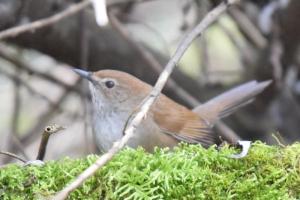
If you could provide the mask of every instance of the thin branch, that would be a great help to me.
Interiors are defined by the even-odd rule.
[[[147,96],[139,107],[138,111],[134,113],[130,116],[127,124],[124,130],[125,135],[122,139],[114,143],[113,147],[105,154],[100,157],[97,161],[88,168],[81,174],[70,184],[57,194],[53,199],[59,200],[67,198],[70,192],[71,192],[81,185],[85,180],[91,176],[100,168],[113,158],[114,155],[124,147],[127,142],[133,135],[136,128],[143,119],[153,103],[157,98],[167,81],[172,71],[180,59],[191,44],[195,38],[201,35],[204,30],[213,22],[224,12],[225,12],[228,6],[234,3],[238,3],[238,0],[228,0],[223,2],[206,15],[204,19],[189,33],[183,39],[180,43],[175,53],[166,66],[164,70],[160,75],[151,93]]]
[[[21,82],[19,79],[11,79],[13,83],[14,87],[13,89],[14,93],[13,103],[14,101],[14,103],[11,121],[11,126],[10,131],[8,137],[8,141],[5,142],[9,145],[7,147],[8,151],[13,151],[14,148],[12,147],[16,147],[19,152],[21,152],[26,159],[29,159],[29,157],[26,152],[25,153],[24,147],[21,143],[18,134],[18,130],[17,130],[20,112],[21,100],[20,92]],[[11,159],[7,158],[2,162],[6,163],[10,161],[10,160]],[[1,74],[3,74],[5,75],[9,73],[7,73],[1,70],[0,69]]]
[[[280,40],[280,32],[279,28],[277,24],[274,24],[272,37],[271,41],[270,52],[270,62],[272,66],[273,72],[272,70],[273,79],[275,80],[275,84],[278,89],[281,89],[283,85],[283,69],[282,62],[281,60],[284,52],[284,48],[282,43]]]
[[[87,28],[87,17],[85,12],[81,12],[79,18],[79,23],[80,27],[83,27],[80,29],[79,38],[80,43],[79,45],[80,53],[80,57],[79,61],[81,68],[87,70],[87,66],[89,66],[89,54],[90,42],[89,44],[90,39],[90,35]],[[92,109],[90,109],[90,105],[89,101],[86,97],[86,96],[81,95],[80,98],[84,107],[83,106],[84,124],[83,130],[84,136],[84,144],[86,152],[89,153],[93,152],[92,147],[93,146],[89,144],[89,138],[91,129],[89,129],[89,122],[92,118]],[[83,91],[87,89],[87,85],[82,83],[81,87]]]
[[[242,66],[246,67],[251,66],[253,62],[254,59],[255,61],[252,49],[247,45],[247,46],[243,44],[229,28],[222,23],[219,22],[218,25],[220,28],[227,36],[233,45],[237,48],[238,52],[240,55],[241,61],[244,65]]]
[[[20,89],[21,83],[17,80],[12,80],[13,82],[14,87],[13,89],[14,93],[13,102],[13,109],[11,121],[11,127],[9,137],[8,143],[9,141],[8,151],[12,151],[13,149],[12,147],[15,145],[22,154],[28,159],[28,157],[24,150],[22,145],[20,145],[20,141],[18,135],[18,131],[19,119],[21,107],[21,102]],[[9,162],[9,159],[5,159],[4,162]]]
[[[18,76],[8,73],[1,69],[0,68],[0,73],[8,78],[14,80],[12,81],[16,81],[20,82],[21,86],[23,87],[32,95],[39,97],[39,98],[44,100],[48,102],[49,104],[53,106],[54,104],[54,102],[48,98],[48,97],[41,93],[37,91],[32,87],[25,81],[21,78]],[[62,110],[60,107],[60,111]]]
[[[285,148],[287,145],[283,138],[279,132],[275,132],[277,133],[272,134],[272,136],[280,147]]]
[[[81,80],[78,78],[73,85],[68,85],[64,92],[61,95],[56,101],[51,101],[49,109],[42,114],[40,116],[35,125],[29,130],[25,133],[21,135],[23,136],[20,138],[21,142],[14,144],[13,148],[14,147],[15,148],[21,144],[27,145],[31,142],[32,142],[34,137],[38,134],[40,129],[44,127],[49,120],[53,114],[57,111],[61,111],[62,110],[60,106],[69,95],[71,91],[78,91],[78,87],[79,83]],[[1,53],[1,47],[0,49],[0,55]]]
[[[10,129],[11,134],[18,135],[17,130],[19,118],[21,106],[20,86],[20,82],[15,80],[13,80],[14,84],[13,92],[14,94],[14,102],[12,118],[11,123],[11,131]]]
[[[131,37],[129,32],[125,29],[116,17],[110,12],[109,15],[110,21],[112,25],[128,43],[136,50],[140,57],[144,59],[144,61],[148,63],[151,68],[158,74],[160,74],[163,69],[163,67],[157,60],[150,51],[145,48],[144,46],[137,42]],[[186,100],[191,106],[195,106],[199,105],[199,103],[197,99],[192,96],[174,81],[174,79],[170,78],[168,82],[166,83],[166,87],[168,87],[173,90],[176,94]]]
[[[235,9],[229,9],[229,13],[230,15],[234,20],[242,32],[254,45],[260,49],[262,49],[266,47],[268,42],[267,41],[260,31],[252,22],[248,17],[247,15],[246,15],[237,8],[233,8]]]
[[[46,125],[54,113],[58,110],[60,105],[64,102],[69,95],[72,90],[64,90],[66,91],[62,93],[54,103],[54,104],[49,107],[48,110],[41,114],[33,127],[25,133],[22,135],[24,135],[21,139],[22,143],[26,145],[27,145],[31,142],[32,142],[35,137],[44,126],[46,126]],[[77,88],[81,80],[78,78],[72,87]]]
[[[201,45],[201,72],[200,80],[197,80],[203,84],[205,84],[208,83],[210,76],[209,70],[211,65],[209,54],[209,49],[207,39],[204,34],[200,41]]]
[[[6,155],[13,158],[17,159],[24,163],[28,162],[27,161],[27,160],[15,154],[5,151],[0,151],[0,154]]]
[[[35,21],[34,22],[10,28],[0,32],[0,40],[4,39],[18,36],[20,34],[31,31],[51,25],[56,23],[67,17],[71,16],[77,13],[91,4],[91,0],[83,0],[82,2],[72,5],[63,11],[46,18]],[[111,0],[107,2],[107,6],[111,6],[111,5],[124,3],[133,2],[138,2],[147,1],[145,0],[121,0],[123,1],[117,0]]]
[[[19,136],[15,135],[12,136],[13,143],[17,148],[18,151],[28,160],[30,160],[30,157],[26,151],[25,146],[21,143],[20,138]],[[14,150],[14,148],[11,149]]]
[[[48,99],[45,95],[41,94],[36,91],[29,85],[18,76],[14,76],[2,70],[0,70],[6,76],[14,80],[19,82],[30,92],[38,96],[43,99],[48,101],[50,108],[40,116],[38,122],[28,131],[19,139],[16,135],[12,138],[14,142],[11,151],[15,149],[23,154],[27,159],[28,157],[22,148],[23,144],[28,145],[29,142],[33,141],[33,138],[38,134],[40,129],[47,123],[54,112],[58,111],[62,111],[62,108],[60,107],[61,103],[65,100],[68,95],[70,91],[78,91],[77,86],[79,81],[78,79],[74,85],[70,85],[66,84],[60,80],[53,77],[47,74],[43,74],[43,73],[32,70],[29,66],[13,56],[10,55],[0,48],[0,57],[1,57],[15,65],[17,67],[26,71],[30,73],[34,73],[54,83],[58,83],[62,84],[65,88],[65,92],[59,97],[57,101],[54,102]]]
[[[44,19],[38,20],[34,22],[22,25],[5,30],[1,32],[0,33],[0,40],[7,39],[5,38],[15,37],[20,34],[25,32],[32,31],[36,30],[36,29],[51,25],[61,20],[78,12],[89,5],[91,3],[90,0],[85,0],[77,4],[73,5],[72,5],[65,10],[61,12],[50,17]]]
[[[18,19],[16,21],[16,23],[22,23],[23,18],[28,10],[29,5],[31,4],[33,0],[27,0],[25,1],[21,1],[20,9],[18,10],[16,14],[16,18],[14,19]]]
[[[7,53],[3,47],[0,47],[0,57],[11,63],[16,67],[25,71],[30,74],[33,74],[43,78],[44,79],[52,83],[56,84],[65,88],[65,89],[72,90],[77,90],[77,88],[75,88],[68,84],[48,74],[33,70],[32,68],[25,63],[23,62],[15,56],[8,53]]]
[[[151,52],[142,45],[133,39],[130,35],[131,35],[122,25],[114,15],[112,12],[109,12],[110,21],[112,25],[121,35],[137,52],[141,58],[143,58],[149,65],[153,70],[159,74],[163,69],[163,67],[156,59]],[[165,86],[168,87],[173,90],[176,94],[186,101],[190,106],[195,107],[201,104],[196,98],[191,95],[174,81],[171,77],[168,81]],[[236,142],[236,141],[240,140],[240,137],[231,129],[225,124],[221,121],[216,124],[217,131],[221,134],[222,138],[232,142]]]
[[[65,128],[59,125],[54,124],[46,127],[45,128],[43,132],[42,137],[40,144],[38,153],[37,158],[37,160],[43,160],[44,156],[46,152],[46,148],[48,143],[49,137],[53,134],[65,129]],[[10,152],[4,151],[0,151],[0,154],[6,155],[13,158],[17,159],[23,162],[23,163],[27,163],[29,161],[17,155]],[[0,167],[1,169],[1,165]]]
[[[131,16],[129,16],[130,24],[135,24],[139,26],[143,27],[150,32],[154,34],[157,40],[157,42],[161,44],[161,47],[164,52],[168,58],[171,56],[171,51],[169,47],[168,48],[168,43],[164,37],[163,37],[162,33],[153,26],[155,25],[151,25],[141,19],[134,18]],[[124,27],[125,31],[127,32],[128,36],[131,36],[131,38],[134,42],[135,41],[132,34],[130,34],[128,30],[123,26],[120,28]],[[109,13],[111,15],[114,10],[111,9]],[[114,14],[115,17],[119,15],[118,14]],[[112,24],[111,22],[112,26],[114,26],[113,23]],[[121,21],[119,20],[118,20],[119,22]],[[123,34],[121,33],[120,33],[121,35]],[[124,38],[125,40],[127,39],[125,38]],[[121,22],[120,24],[122,25]],[[118,31],[117,28],[116,30]],[[163,65],[162,68],[163,70]],[[128,42],[130,42],[129,40]],[[167,88],[167,85],[166,86]]]

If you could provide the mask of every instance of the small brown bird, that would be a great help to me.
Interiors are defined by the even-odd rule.
[[[133,137],[128,141],[127,145],[133,148],[140,146],[151,152],[155,146],[162,147],[172,147],[183,141],[189,143],[199,143],[206,147],[216,143],[216,135],[212,132],[212,128],[218,119],[229,115],[239,108],[253,101],[255,96],[264,90],[272,81],[266,81],[259,83],[252,81],[234,88],[191,110],[179,104],[162,94],[158,98],[149,111],[146,117],[138,127]],[[128,118],[133,111],[149,93],[153,87],[128,73],[114,70],[102,70],[95,72],[88,72],[78,69],[73,70],[84,78],[90,81],[89,86],[91,93],[94,109],[94,114],[93,125],[96,144],[103,151],[108,151],[112,146],[114,142],[123,137],[123,130]]]

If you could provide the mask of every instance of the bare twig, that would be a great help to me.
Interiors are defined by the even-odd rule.
[[[87,30],[88,30],[86,26],[87,22],[86,12],[81,12],[79,17],[79,21],[80,27],[82,27],[80,30],[79,38],[80,44],[80,60],[79,60],[81,68],[87,70],[87,66],[89,66],[89,58],[88,60],[89,54],[89,46],[90,48],[89,42],[90,36]],[[86,97],[86,96],[81,95],[80,97],[83,105],[84,105],[83,109],[84,121],[84,129],[83,127],[84,136],[85,142],[84,140],[86,152],[91,153],[89,152],[93,152],[91,145],[89,145],[89,141],[88,140],[91,133],[91,129],[89,129],[89,121],[91,120],[92,110],[90,109],[90,105],[89,101]],[[88,86],[84,84],[80,86],[83,90],[83,92],[86,88]]]
[[[262,49],[267,46],[267,41],[265,37],[263,36],[259,30],[246,15],[237,8],[232,8],[234,9],[229,9],[229,13],[230,15],[234,20],[242,32],[254,45],[260,49]]]
[[[32,87],[25,81],[21,78],[18,76],[8,73],[1,69],[0,70],[1,75],[3,75],[14,81],[16,81],[20,82],[21,86],[28,90],[28,92],[32,95],[34,95],[46,101],[51,105],[55,104],[54,103],[53,101],[48,98],[48,97],[41,93],[37,91]]]
[[[49,100],[48,103],[49,101],[50,108],[40,116],[38,122],[27,132],[19,139],[15,136],[13,139],[14,143],[12,147],[14,147],[11,149],[16,149],[26,156],[25,152],[21,149],[20,149],[23,145],[28,145],[39,132],[40,129],[44,126],[45,126],[48,121],[53,114],[54,112],[62,110],[60,106],[61,104],[66,98],[69,95],[70,91],[78,91],[77,85],[78,87],[79,78],[74,85],[70,85],[65,83],[59,79],[53,77],[48,74],[35,71],[28,66],[28,65],[17,58],[13,56],[6,53],[6,51],[1,48],[0,49],[0,57],[1,57],[15,65],[15,66],[28,72],[29,73],[33,73],[42,77],[47,80],[60,85],[64,87],[65,88],[65,92],[59,97],[57,101],[54,102]],[[47,100],[48,98],[43,95],[38,93],[35,91],[27,84],[23,81],[22,87],[23,86],[26,88],[31,92],[33,92],[38,95]],[[5,75],[9,76],[14,80],[21,81],[20,77],[16,77],[10,76],[7,72]]]
[[[21,25],[7,29],[1,32],[0,33],[0,40],[4,39],[18,36],[20,34],[31,31],[51,25],[58,22],[63,19],[77,13],[91,4],[91,0],[83,0],[82,2],[72,5],[63,11],[56,14],[47,18],[41,19],[27,24]],[[117,0],[111,0],[107,2],[107,5],[110,6],[116,4],[126,3],[131,2],[138,2],[147,1],[145,0],[121,0],[123,1]]]
[[[157,74],[160,74],[163,69],[163,67],[157,60],[150,51],[145,48],[144,46],[137,42],[133,40],[133,39],[130,35],[130,33],[126,30],[115,16],[110,12],[109,13],[110,21],[112,25],[121,35],[139,54],[149,65]],[[180,96],[188,102],[191,106],[195,106],[199,105],[199,102],[192,96],[188,93],[173,80],[175,79],[170,78],[168,82],[166,83],[166,87],[168,87],[174,91],[178,96]]]
[[[208,82],[210,73],[209,74],[210,63],[211,65],[208,50],[207,37],[206,39],[205,35],[201,38],[200,42],[201,42],[201,72],[200,80],[197,80],[203,84],[204,82],[204,84]]]
[[[29,156],[25,149],[25,146],[21,143],[20,138],[20,137],[16,135],[12,135],[12,139],[14,146],[16,146],[18,151],[28,160],[31,158]],[[11,149],[14,150],[14,148]]]
[[[287,68],[286,73],[282,81],[282,85],[281,90],[282,95],[283,95],[290,100],[290,103],[292,103],[294,110],[292,110],[296,113],[300,113],[300,107],[298,102],[292,90],[292,88],[297,80],[298,74],[298,66],[296,65],[292,65]],[[277,63],[281,65],[280,66],[282,69],[283,67],[280,61]],[[279,58],[278,58],[279,60],[281,59]]]
[[[68,84],[67,84],[59,79],[56,78],[48,74],[33,70],[32,68],[25,63],[23,62],[15,56],[13,55],[11,55],[4,50],[4,48],[0,47],[0,57],[11,63],[16,67],[25,71],[30,74],[34,74],[52,83],[56,84],[65,88],[65,89],[72,90],[77,90],[77,89]]]
[[[61,95],[54,103],[54,104],[49,107],[47,111],[40,115],[39,119],[33,127],[25,133],[21,140],[23,144],[28,145],[34,138],[44,126],[46,126],[47,123],[54,113],[58,110],[60,104],[61,105],[69,95],[72,90],[66,90],[65,92],[61,94]],[[76,87],[79,85],[80,79],[78,78],[72,87]]]
[[[278,39],[274,39],[274,40],[271,45],[271,55],[270,59],[273,69],[273,78],[277,87],[280,88],[282,87],[283,76],[281,60],[283,52],[283,48],[281,43]]]
[[[21,8],[17,11],[16,16],[16,20],[17,18],[16,22],[18,23],[22,23],[23,18],[28,10],[29,5],[31,4],[33,0],[27,0],[25,1],[21,1],[21,4],[19,8]]]
[[[81,27],[80,30],[79,34],[79,38],[80,44],[79,42],[80,52],[80,56],[79,63],[82,68],[86,69],[89,64],[88,62],[89,50],[89,35],[87,27],[87,22],[86,13],[82,12],[79,16],[79,26]]]
[[[6,155],[13,158],[17,159],[24,163],[28,162],[27,161],[27,160],[15,154],[5,151],[0,151],[0,154]]]
[[[253,54],[252,49],[246,46],[233,34],[232,30],[231,30],[226,26],[222,23],[218,23],[219,26],[222,30],[225,33],[232,43],[237,49],[240,55],[241,61],[245,66],[243,67],[252,66],[250,65],[254,62],[252,61],[255,60]]]
[[[112,12],[109,12],[110,21],[112,25],[121,35],[139,54],[141,58],[143,58],[155,72],[159,74],[163,69],[163,67],[157,60],[149,50],[144,47],[144,46],[137,42],[131,37],[129,32],[122,25],[114,15]],[[173,90],[176,94],[186,100],[190,106],[195,107],[201,104],[198,100],[187,92],[181,87],[171,78],[170,77],[167,83],[166,82],[166,87],[168,87]],[[216,125],[218,132],[221,133],[223,139],[225,139],[229,141],[234,142],[238,141],[240,138],[237,134],[226,125],[222,122],[218,122]]]
[[[43,128],[46,124],[50,118],[56,111],[60,111],[62,110],[60,106],[61,104],[67,97],[71,91],[76,91],[80,81],[80,79],[77,79],[74,84],[75,85],[67,85],[67,87],[64,92],[57,100],[53,102],[51,101],[49,109],[42,114],[40,115],[39,119],[34,126],[21,137],[21,142],[17,143],[14,144],[14,148],[21,145],[21,144],[28,145],[39,132],[39,130]],[[23,65],[23,63],[19,63],[17,59],[15,64]],[[30,91],[35,92],[30,89],[32,87],[27,87]],[[0,56],[2,56],[1,51],[1,47],[0,50]],[[22,85],[26,87],[27,84]],[[44,75],[47,77],[47,74]]]
[[[14,83],[14,103],[12,116],[11,123],[11,127],[9,137],[9,141],[8,151],[12,151],[14,149],[11,147],[15,146],[19,149],[17,150],[20,151],[27,160],[29,158],[24,149],[24,148],[19,139],[18,132],[19,119],[21,107],[21,102],[20,89],[21,83],[17,80],[12,80]],[[4,162],[9,162],[9,159],[5,159]]]
[[[20,112],[21,100],[20,92],[21,82],[20,83],[19,79],[11,79],[13,83],[14,87],[13,92],[14,90],[14,103],[11,121],[11,126],[8,136],[7,134],[8,141],[6,141],[8,151],[13,151],[14,148],[12,147],[16,147],[18,151],[20,151],[25,158],[28,159],[29,159],[29,157],[26,152],[25,153],[24,147],[21,143],[18,134],[18,128],[17,130]],[[8,157],[4,159],[3,162],[6,163],[10,161],[10,158]],[[0,73],[6,75],[5,72],[3,73]]]
[[[150,32],[154,34],[156,38],[158,43],[160,43],[162,49],[168,58],[171,56],[171,50],[168,46],[168,43],[160,31],[156,29],[156,28],[144,21],[140,19],[134,18],[131,15],[130,18],[130,23],[136,24],[143,27],[149,31]],[[131,37],[132,39],[134,38],[132,37]],[[112,12],[111,10],[110,13]],[[131,35],[133,34],[128,34]],[[163,65],[162,68],[163,70]],[[128,30],[127,32],[129,32]],[[126,31],[126,28],[125,29]]]
[[[20,82],[18,81],[14,81],[14,89],[13,87],[14,93],[14,102],[12,118],[11,127],[11,134],[17,135],[18,133],[17,134],[18,128],[17,130],[19,118],[21,106],[20,86]]]
[[[39,148],[38,154],[36,159],[39,160],[43,160],[44,156],[46,152],[46,148],[48,143],[49,137],[53,134],[58,132],[61,130],[65,129],[65,128],[59,125],[53,124],[55,125],[51,125],[44,128],[46,129],[44,129],[41,141]],[[0,151],[0,154],[6,155],[13,158],[17,159],[23,162],[23,163],[27,163],[29,161],[17,155],[10,152],[4,151]]]
[[[288,145],[284,144],[286,143],[279,132],[275,132],[277,133],[272,134],[272,136],[276,141],[279,146],[283,148],[284,148]]]
[[[272,66],[273,70],[273,79],[275,80],[275,84],[278,89],[281,89],[283,85],[283,69],[282,62],[281,60],[283,55],[284,49],[282,42],[280,40],[280,32],[279,28],[277,24],[274,24],[272,38],[271,43],[270,62]]]
[[[114,155],[124,147],[127,142],[133,135],[136,128],[143,119],[153,103],[156,100],[167,81],[172,71],[184,53],[193,41],[196,38],[213,22],[225,11],[229,5],[238,2],[238,0],[229,0],[224,2],[223,2],[206,15],[206,17],[189,33],[183,39],[180,43],[175,53],[166,66],[164,70],[160,75],[153,89],[149,95],[145,98],[139,107],[138,111],[132,114],[129,119],[127,124],[124,130],[125,135],[122,139],[114,143],[113,147],[105,154],[100,157],[97,161],[88,168],[81,174],[70,184],[57,194],[54,199],[58,200],[67,198],[70,192],[72,191],[82,184],[85,180],[91,176],[100,168],[113,158]]]
[[[78,12],[89,5],[90,4],[90,0],[85,0],[75,5],[71,5],[70,7],[63,11],[50,17],[44,19],[38,20],[34,22],[27,24],[22,25],[5,30],[1,32],[0,33],[0,40],[11,37],[14,37],[22,33],[35,30],[55,23],[61,20],[66,17],[70,16]]]

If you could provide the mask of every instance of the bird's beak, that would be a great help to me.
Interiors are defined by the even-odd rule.
[[[90,82],[95,83],[95,80],[93,79],[92,72],[87,71],[80,69],[73,69],[74,73],[75,72],[80,76],[85,79],[89,80]]]

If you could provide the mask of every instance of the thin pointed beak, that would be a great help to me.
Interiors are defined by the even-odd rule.
[[[77,74],[83,78],[88,80],[93,83],[96,81],[92,78],[92,72],[84,71],[86,70],[77,69],[73,69],[73,71],[77,73]]]

